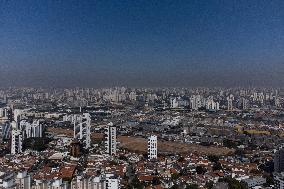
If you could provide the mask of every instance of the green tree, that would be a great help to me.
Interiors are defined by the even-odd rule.
[[[217,162],[218,163],[214,163],[213,168],[214,172],[216,170],[222,170],[223,169],[221,163]]]
[[[237,181],[237,180],[230,177],[226,177],[224,178],[219,180],[220,182],[224,182],[228,183],[229,187],[229,189],[246,189],[248,188],[246,184],[242,182]]]
[[[274,185],[274,180],[272,176],[271,175],[267,175],[265,176],[266,180],[266,183],[264,185],[265,187],[269,187],[270,185]]]
[[[196,184],[189,184],[191,185],[187,185],[186,188],[187,189],[198,189],[198,185]]]
[[[126,156],[122,155],[118,157],[120,158],[118,159],[125,161],[129,160],[128,159]]]
[[[136,175],[132,180],[131,184],[130,182],[130,187],[134,189],[143,189],[144,187],[144,186],[140,181]]]
[[[232,148],[236,148],[238,145],[236,142],[229,139],[225,139],[223,140],[223,144],[225,147]]]
[[[172,175],[171,173],[171,178],[174,180],[176,180],[181,176],[177,173],[173,173]]]
[[[212,189],[214,184],[214,182],[212,181],[208,181],[207,183],[206,181],[205,187],[208,189]]]
[[[244,154],[244,150],[242,149],[236,149],[235,154],[239,156],[243,156]]]
[[[33,137],[35,138],[28,138],[23,141],[23,148],[24,150],[29,149],[37,151],[42,151],[46,149],[46,145],[50,140],[50,139],[42,137],[43,138],[37,137]]]
[[[154,185],[158,185],[161,184],[160,179],[158,177],[154,177],[152,181],[153,186]]]
[[[216,163],[219,161],[219,157],[215,155],[209,155],[208,158],[209,161]]]
[[[201,166],[197,166],[196,169],[197,174],[202,174],[206,173],[206,169]]]
[[[181,189],[177,186],[179,185],[174,184],[170,189]]]

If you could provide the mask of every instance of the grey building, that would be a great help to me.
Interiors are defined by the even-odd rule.
[[[284,171],[284,148],[281,148],[275,152],[274,161],[274,171],[279,173]]]

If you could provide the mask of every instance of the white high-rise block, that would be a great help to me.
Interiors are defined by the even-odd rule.
[[[153,135],[149,137],[148,140],[148,159],[157,159],[157,136]]]
[[[84,148],[86,149],[90,148],[91,144],[90,134],[91,122],[91,117],[89,113],[84,113],[82,114],[66,115],[63,117],[63,121],[70,121],[74,126],[74,138],[79,139],[85,145]]]
[[[116,155],[116,126],[114,126],[112,122],[108,124],[106,129],[105,136],[105,149],[107,154],[112,155]]]
[[[38,137],[42,137],[43,135],[43,131],[42,124],[40,124],[39,120],[35,120],[31,123],[27,122],[29,121],[23,120],[20,123],[20,128],[25,131],[25,134],[26,138]]]
[[[106,174],[106,189],[120,189],[120,179],[116,177],[112,174]]]
[[[22,172],[18,172],[15,179],[15,183],[20,187],[18,188],[29,189],[31,188],[31,177],[28,173],[27,175],[27,171],[20,171]]]
[[[20,109],[16,109],[13,111],[14,117],[14,121],[19,122],[20,122],[22,115],[24,112],[25,111]]]
[[[12,124],[12,129],[11,146],[11,154],[15,154],[23,152],[22,151],[23,136],[22,131],[17,128],[17,126],[16,122],[13,121]]]
[[[173,108],[178,108],[179,104],[178,105],[178,101],[176,97],[171,97],[170,100],[170,107]]]

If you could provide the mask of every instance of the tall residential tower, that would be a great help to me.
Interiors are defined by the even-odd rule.
[[[157,159],[157,136],[153,135],[151,135],[148,139],[148,158],[149,160],[153,159]]]
[[[105,133],[105,149],[107,154],[112,155],[116,155],[116,125],[115,127],[111,121],[107,126]]]

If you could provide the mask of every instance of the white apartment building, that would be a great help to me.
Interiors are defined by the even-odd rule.
[[[113,174],[103,174],[105,175],[97,176],[77,176],[74,178],[73,179],[71,183],[71,189],[120,189],[120,179]]]
[[[68,189],[69,187],[68,183],[66,182],[62,182],[64,181],[60,178],[55,178],[57,179],[49,180],[35,180],[34,184],[32,185],[31,189]]]
[[[20,123],[20,128],[24,130],[25,131],[25,135],[27,138],[38,137],[42,137],[43,133],[43,128],[42,124],[40,124],[39,120],[35,120],[31,123],[27,122],[29,121],[23,120]]]
[[[179,104],[177,98],[175,97],[171,97],[170,100],[170,107],[173,108],[178,108]]]
[[[213,110],[217,111],[221,108],[219,108],[219,105],[220,107],[219,102],[215,102],[212,98],[209,98],[206,103],[206,109],[209,110]]]
[[[12,129],[11,134],[11,154],[23,153],[22,152],[22,148],[23,142],[25,138],[42,137],[43,135],[43,128],[42,124],[40,124],[39,120],[35,120],[31,123],[30,123],[26,120],[22,120],[19,122],[13,121],[11,124]]]
[[[92,177],[77,176],[72,180],[71,185],[71,189],[90,189],[88,188],[95,189],[105,189],[105,184],[100,177],[90,176]]]
[[[22,152],[23,136],[23,134],[21,130],[17,128],[17,124],[14,120],[12,123],[12,128],[11,145],[11,154],[15,154],[20,153]]]
[[[5,108],[0,108],[0,124],[2,122],[3,123],[7,121],[9,121],[9,120],[11,116],[9,115],[11,115],[11,111],[10,107],[3,107]]]
[[[106,189],[120,189],[120,179],[114,176],[116,175],[113,174],[106,174],[105,177],[106,177],[105,179],[105,183]]]
[[[107,126],[105,133],[105,152],[110,155],[116,155],[116,126],[115,127],[111,121]]]
[[[0,188],[4,188],[19,189],[31,189],[31,178],[29,174],[27,174],[27,171],[20,171],[16,173],[14,172],[10,172],[6,173],[0,172]]]
[[[90,132],[91,124],[91,117],[89,113],[84,113],[82,114],[66,115],[63,117],[63,121],[70,121],[72,125],[73,123],[74,129],[73,128],[74,134],[74,138],[78,139],[79,140],[84,144],[84,148],[86,149],[90,148],[91,144]]]
[[[148,140],[148,158],[149,160],[153,159],[157,159],[157,136],[153,135],[149,137]]]
[[[31,177],[28,173],[27,175],[27,171],[21,171],[23,172],[18,172],[15,179],[15,182],[18,187],[19,188],[26,189],[30,189],[31,187]]]

